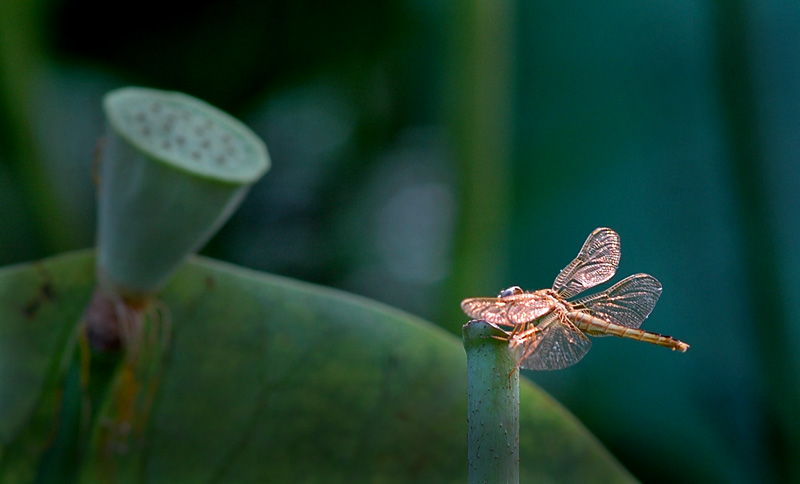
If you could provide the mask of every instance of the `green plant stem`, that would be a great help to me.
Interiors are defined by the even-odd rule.
[[[753,325],[752,340],[754,349],[760,360],[761,383],[767,396],[763,418],[765,440],[776,481],[800,483],[800,421],[797,417],[797,410],[800,406],[800,388],[797,384],[798,361],[792,341],[794,317],[788,315],[785,301],[791,299],[793,291],[784,292],[776,279],[783,263],[776,238],[776,224],[771,205],[774,201],[766,176],[768,164],[762,133],[762,112],[757,94],[752,48],[758,34],[748,31],[749,3],[742,0],[728,1],[713,2],[715,25],[720,102],[731,161],[731,173],[744,253],[758,255],[742,258],[741,266],[750,284],[748,290],[752,300],[759,302],[750,316],[755,320],[769,322],[770,331],[761,331],[758,325]]]
[[[515,484],[519,482],[519,374],[517,352],[511,350],[507,342],[499,338],[506,337],[504,332],[484,321],[471,321],[462,327],[464,346],[467,354],[468,376],[468,480],[469,484],[488,483],[506,483]]]
[[[502,284],[508,244],[507,230],[509,217],[512,212],[510,191],[513,136],[513,96],[515,2],[508,1],[471,0],[454,3],[448,35],[449,44],[445,99],[446,116],[453,139],[454,159],[458,161],[458,211],[454,240],[453,268],[447,286],[450,293],[443,301],[458,300]],[[448,304],[442,321],[458,321],[458,307]],[[456,334],[458,326],[447,328]],[[491,230],[487,230],[487,223],[491,223]]]
[[[32,228],[36,233],[37,238],[32,247],[26,247],[27,254],[21,254],[22,260],[32,255],[38,257],[40,252],[58,252],[74,246],[79,237],[75,228],[55,196],[43,166],[40,142],[34,129],[36,122],[34,114],[40,87],[40,79],[45,68],[45,53],[44,42],[46,2],[32,2],[25,0],[5,0],[0,3],[0,130],[0,146],[4,145],[2,151],[4,166],[24,195],[25,209],[31,211]]]

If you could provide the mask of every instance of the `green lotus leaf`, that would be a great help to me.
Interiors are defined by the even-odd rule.
[[[420,319],[354,295],[193,256],[159,295],[172,329],[168,352],[158,359],[149,381],[140,386],[140,394],[152,390],[145,421],[115,434],[113,422],[120,421],[120,397],[131,385],[125,362],[110,365],[107,389],[86,397],[86,349],[80,344],[80,318],[94,287],[94,253],[80,252],[0,270],[0,482],[229,483],[295,482],[465,482],[467,473],[466,360],[460,339]],[[632,482],[632,478],[570,414],[530,383],[521,385],[521,482]],[[94,354],[92,378],[104,363]],[[113,435],[125,437],[125,445],[115,445]],[[100,402],[87,412],[85,401]]]

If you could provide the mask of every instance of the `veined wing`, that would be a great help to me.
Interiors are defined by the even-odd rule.
[[[606,290],[595,294],[584,297],[572,302],[575,310],[587,309],[594,316],[609,322],[632,328],[639,328],[654,308],[662,291],[662,287],[659,281],[651,275],[639,273],[628,277]]]
[[[565,368],[573,365],[582,359],[591,347],[591,341],[571,322],[554,313],[549,316],[545,317],[537,327],[539,331],[532,333],[519,344],[524,344],[522,359],[519,366],[524,369],[537,370],[553,370]]]
[[[610,228],[597,228],[589,236],[582,247],[577,257],[560,272],[551,288],[566,298],[573,297],[587,289],[607,281],[615,274],[620,258],[620,242],[618,234]]]
[[[532,321],[546,314],[552,310],[551,299],[535,293],[525,293],[499,298],[470,298],[462,301],[461,307],[465,314],[471,318],[485,320],[496,325],[507,326],[515,326]]]

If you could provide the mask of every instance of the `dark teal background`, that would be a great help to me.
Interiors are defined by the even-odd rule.
[[[594,227],[610,226],[622,236],[620,276],[647,271],[663,282],[664,294],[644,328],[676,337],[693,345],[686,354],[613,338],[594,339],[594,348],[579,365],[560,372],[526,374],[571,409],[628,468],[644,482],[800,482],[800,361],[796,349],[800,340],[800,195],[800,4],[789,1],[446,2],[417,0],[321,2],[223,1],[108,3],[84,0],[45,1],[5,0],[0,6],[0,262],[4,265],[92,245],[94,236],[93,151],[103,130],[100,96],[114,87],[132,84],[179,90],[202,98],[240,117],[268,142],[274,166],[204,253],[249,267],[343,288],[409,310],[457,333],[466,319],[457,307],[463,297],[494,295],[505,286],[548,287]]]

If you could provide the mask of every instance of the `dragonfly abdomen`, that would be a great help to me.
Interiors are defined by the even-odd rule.
[[[689,345],[672,337],[646,331],[636,328],[632,328],[610,322],[593,316],[585,312],[576,312],[568,312],[567,316],[580,330],[592,335],[610,335],[647,342],[656,345],[670,348],[678,351],[685,352],[689,347]]]

